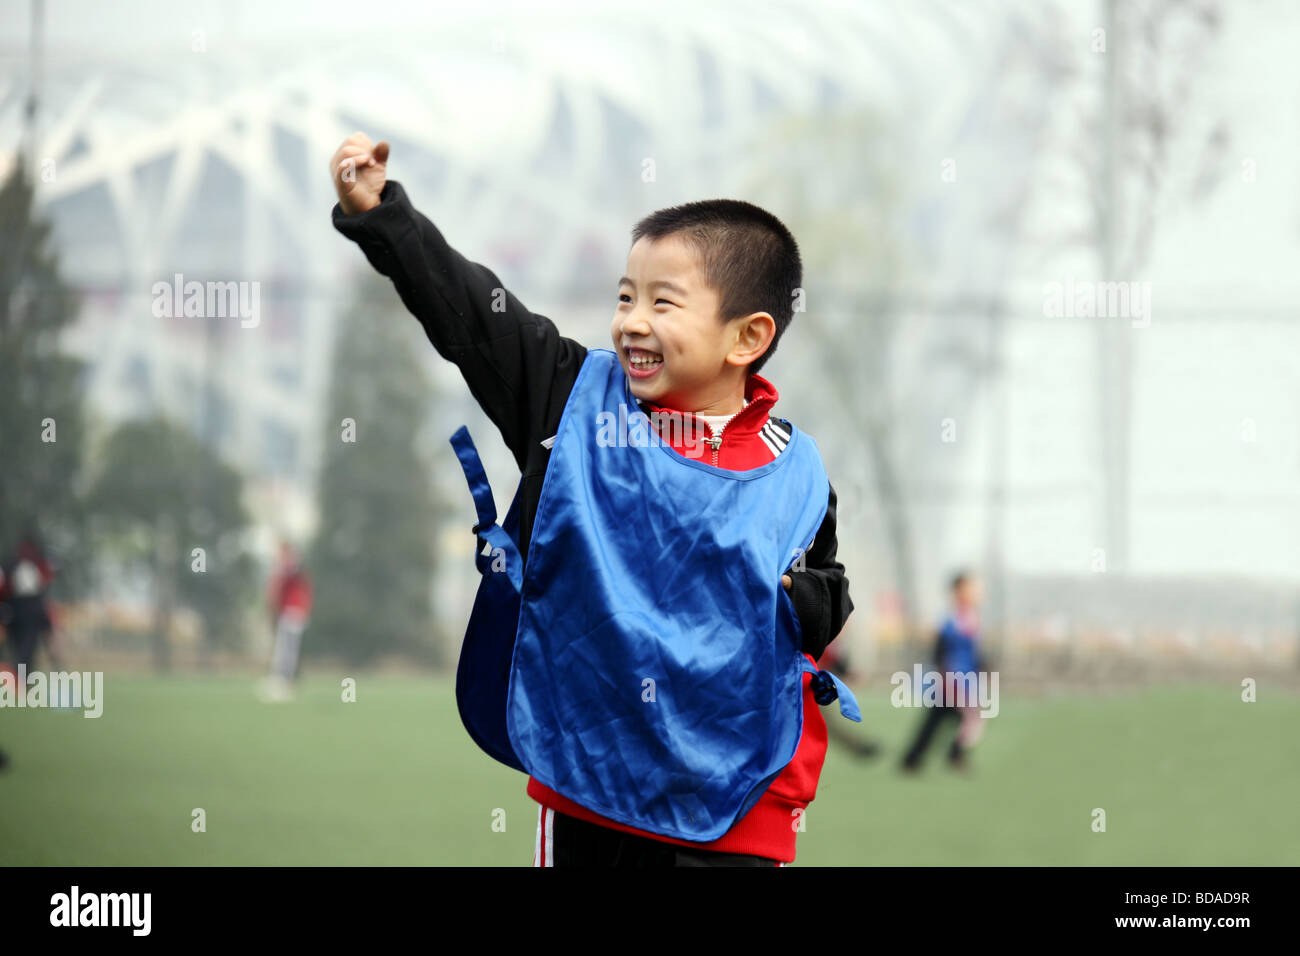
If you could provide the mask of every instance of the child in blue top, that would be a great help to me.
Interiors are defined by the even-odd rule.
[[[939,630],[933,654],[936,669],[942,677],[942,697],[938,706],[928,707],[917,734],[902,761],[903,770],[916,771],[941,724],[950,720],[957,724],[948,753],[949,764],[956,769],[965,769],[969,749],[976,743],[984,727],[977,704],[956,693],[955,681],[981,670],[978,608],[981,595],[980,581],[973,573],[964,571],[955,575],[951,582],[952,605]]]

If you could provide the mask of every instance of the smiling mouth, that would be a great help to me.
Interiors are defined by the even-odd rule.
[[[628,349],[629,364],[634,369],[646,371],[656,368],[664,362],[661,354],[642,349]]]

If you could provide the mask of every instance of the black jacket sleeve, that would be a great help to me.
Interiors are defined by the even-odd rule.
[[[543,459],[539,443],[552,435],[586,354],[585,346],[560,334],[552,321],[525,308],[487,267],[471,261],[452,248],[430,220],[413,207],[400,183],[389,179],[381,193],[379,205],[349,217],[336,202],[331,220],[338,231],[358,244],[375,270],[391,279],[404,305],[420,322],[438,353],[458,366],[475,399],[498,428],[523,473]]]
[[[817,660],[830,643],[838,636],[854,607],[849,594],[849,584],[843,565],[836,561],[837,548],[836,525],[836,495],[831,485],[825,518],[804,558],[804,567],[800,569],[797,561],[791,572],[791,599],[800,623],[804,651]]]

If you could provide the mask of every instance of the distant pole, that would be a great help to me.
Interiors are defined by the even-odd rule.
[[[37,172],[38,125],[43,69],[43,21],[44,5],[43,0],[32,0],[31,11],[29,88],[24,111],[23,141],[18,151],[18,162],[23,165],[30,179],[35,179]]]
[[[1125,573],[1129,570],[1128,523],[1129,368],[1130,338],[1116,316],[1095,316],[1095,337],[1103,497],[1102,510],[1106,570]],[[1103,132],[1099,212],[1099,254],[1103,282],[1116,282],[1134,278],[1116,274],[1120,266],[1121,216],[1123,201],[1119,156],[1121,147],[1123,99],[1122,93],[1123,39],[1117,12],[1117,0],[1106,0],[1104,8],[1106,48],[1103,96]]]
[[[31,9],[30,60],[29,89],[24,107],[23,126],[14,162],[15,171],[29,192],[34,193],[38,174],[36,157],[42,66],[43,0],[33,0]],[[25,271],[29,237],[34,218],[34,210],[30,210],[22,219],[21,229],[13,244],[15,262]],[[12,316],[12,302],[5,302],[4,313]],[[17,292],[18,283],[9,290],[11,297]]]
[[[1005,340],[1004,308],[1000,297],[995,297],[987,314],[987,347],[985,369],[991,399],[989,417],[992,426],[989,446],[989,482],[986,535],[986,548],[984,637],[996,650],[1000,666],[1009,666],[1012,644],[1009,633],[1010,623],[1007,605],[1007,568],[1004,533],[1008,493],[1010,406],[1008,394],[1007,366],[1004,360]]]

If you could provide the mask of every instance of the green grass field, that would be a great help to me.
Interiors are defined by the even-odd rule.
[[[477,751],[459,724],[449,678],[360,676],[357,703],[342,704],[337,680],[310,677],[292,704],[260,704],[251,679],[118,677],[108,674],[101,719],[52,710],[0,710],[0,744],[13,762],[0,776],[0,864],[37,865],[530,865],[537,814],[522,777]],[[890,708],[885,687],[859,689],[866,732],[885,743],[884,756],[861,761],[833,744],[799,844],[798,864],[1203,865],[1300,864],[1300,741],[1300,698],[1262,685],[1258,703],[1241,703],[1237,687],[1170,687],[1102,697],[1003,698],[965,777],[948,772],[936,745],[921,776],[905,779],[894,768],[920,713]],[[1093,833],[1090,814],[1096,806],[1107,812],[1107,833]],[[192,809],[206,810],[206,833],[191,832]],[[505,811],[505,832],[492,829],[497,809]]]

